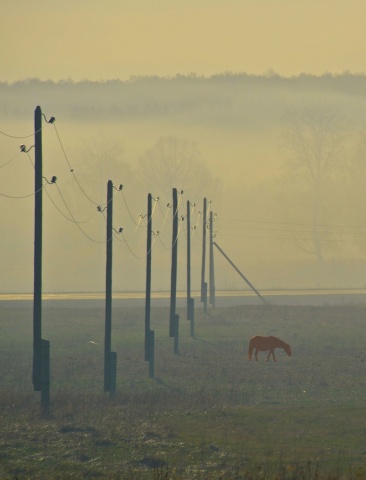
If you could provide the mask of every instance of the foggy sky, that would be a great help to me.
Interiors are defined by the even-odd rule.
[[[174,84],[171,90],[149,83],[118,94],[122,108],[153,106],[160,102],[161,110],[143,117],[100,119],[100,107],[113,92],[100,94],[99,86],[75,85],[63,98],[31,85],[17,85],[3,97],[0,106],[0,130],[17,135],[33,133],[33,109],[39,104],[47,116],[54,115],[69,158],[87,188],[96,187],[104,199],[106,179],[96,174],[92,178],[88,166],[91,155],[111,144],[120,149],[122,159],[133,169],[145,152],[153,148],[159,138],[169,136],[196,142],[203,160],[213,175],[223,181],[221,197],[213,198],[213,208],[218,214],[218,243],[257,288],[364,286],[365,256],[351,241],[351,232],[345,230],[341,241],[327,252],[327,264],[319,269],[310,254],[300,250],[285,237],[294,234],[294,225],[280,229],[281,218],[272,211],[280,170],[292,152],[281,147],[282,124],[280,120],[287,109],[313,102],[334,102],[340,112],[354,123],[361,139],[366,122],[362,91],[345,86],[345,92],[333,94],[322,81],[315,79],[307,85],[301,82],[290,92],[286,88],[274,94],[277,83],[273,71],[286,78],[305,73],[312,75],[366,72],[364,17],[366,12],[365,0],[123,0],[36,1],[15,0],[1,3],[2,28],[0,32],[0,82],[15,82],[29,78],[60,80],[106,80],[155,75],[162,77],[194,73],[208,77],[225,72],[265,75],[233,90],[231,84],[203,82],[188,88],[183,82]],[[105,274],[104,218],[95,216],[92,224],[85,224],[86,231],[96,242],[89,239],[63,214],[67,213],[55,186],[47,188],[63,215],[45,194],[44,211],[44,291],[103,291]],[[1,292],[33,291],[33,198],[18,200],[1,197]],[[121,242],[116,241],[114,291],[144,290],[144,268],[145,232],[127,226],[128,214],[120,199],[120,214],[114,227],[123,226],[134,247],[141,247],[135,258]],[[58,184],[79,221],[96,214],[95,205],[84,206],[54,131],[48,125],[44,135],[44,176],[58,176]],[[33,192],[33,170],[28,158],[23,155],[10,162],[23,142],[32,145],[33,138],[20,139],[2,136],[0,140],[1,162],[0,193],[21,195]],[[349,199],[348,210],[331,204],[327,224],[363,227],[363,176],[358,174],[360,185],[349,185],[354,197]],[[144,212],[147,190],[137,188],[126,170],[116,168],[112,181],[123,184],[135,218]],[[170,266],[169,250],[157,241],[153,259],[153,289],[169,290]],[[243,284],[222,258],[217,257],[216,284],[219,289],[243,288]],[[194,288],[200,285],[201,241],[197,231],[194,249]],[[185,239],[182,233],[178,286],[185,288],[184,260]],[[358,158],[362,167],[364,147],[359,138]],[[105,154],[100,153],[94,166],[101,167]],[[293,205],[281,203],[280,214]],[[161,214],[154,227],[160,228],[164,220]],[[347,158],[352,159],[354,148],[350,144]],[[174,106],[163,115],[166,102]],[[359,213],[355,218],[347,218],[349,212]],[[169,243],[170,232],[168,228],[164,242]],[[140,231],[138,243],[131,235]],[[78,112],[84,112],[84,118],[74,118]],[[136,206],[136,197],[144,206]],[[275,217],[276,225],[268,227]]]
[[[1,1],[2,28],[0,34],[0,57],[1,61],[0,80],[11,82],[25,78],[91,80],[122,78],[126,79],[134,75],[148,75],[171,76],[178,73],[187,74],[191,72],[207,75],[228,71],[261,74],[271,69],[284,76],[296,75],[303,72],[320,75],[325,72],[340,73],[347,71],[358,73],[366,70],[364,17],[366,13],[366,3],[362,0],[222,0],[107,0],[103,3],[92,0],[71,1],[39,0],[31,4],[27,0]]]
[[[114,241],[114,291],[143,291],[145,284],[146,254],[146,224],[138,218],[146,213],[147,192],[160,197],[160,207],[155,209],[152,230],[161,232],[154,245],[152,289],[169,291],[170,273],[171,212],[167,206],[173,199],[161,186],[142,184],[139,162],[143,157],[159,162],[163,150],[155,148],[159,139],[168,137],[197,145],[198,157],[207,170],[200,169],[202,185],[198,197],[180,177],[168,186],[184,190],[178,215],[186,215],[186,200],[197,203],[191,220],[197,227],[192,240],[192,280],[194,289],[199,289],[202,245],[202,202],[210,175],[220,180],[220,188],[209,194],[210,208],[216,213],[215,240],[237,266],[258,289],[300,287],[362,287],[365,283],[366,230],[364,216],[366,169],[364,165],[366,113],[364,96],[366,77],[349,75],[316,77],[304,76],[292,79],[269,76],[249,76],[187,77],[168,80],[143,78],[134,82],[90,83],[19,82],[13,85],[0,84],[0,130],[14,136],[0,135],[1,271],[0,292],[31,292],[33,276],[34,191],[33,148],[28,155],[19,152],[19,143],[33,145],[33,114],[38,101],[46,117],[56,116],[55,125],[43,124],[43,175],[49,180],[54,174],[58,179],[56,185],[45,185],[43,216],[43,286],[45,292],[103,291],[105,283],[105,218],[83,194],[69,168],[74,171],[84,190],[100,205],[105,205],[107,179],[111,179],[115,185],[123,184],[129,212],[119,192],[115,195],[114,228],[124,227],[126,242],[117,235]],[[319,264],[307,247],[312,225],[311,211],[302,209],[311,199],[306,193],[306,176],[293,190],[292,181],[283,176],[286,162],[295,158],[294,152],[284,140],[284,116],[288,110],[302,114],[321,105],[331,109],[345,119],[339,138],[343,139],[345,168],[325,186],[322,216],[318,221],[324,240],[324,264]],[[239,289],[247,287],[224,259],[216,252],[215,269],[217,289]],[[183,223],[180,231],[179,244],[178,288],[184,291],[186,280],[186,234]],[[55,127],[63,145],[58,142]]]

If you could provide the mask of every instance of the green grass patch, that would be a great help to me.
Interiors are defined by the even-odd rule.
[[[239,307],[211,310],[207,316],[196,310],[196,337],[191,339],[184,311],[180,311],[180,332],[179,355],[173,354],[173,339],[169,337],[169,310],[162,308],[152,310],[151,327],[155,332],[155,379],[148,378],[148,364],[144,360],[144,309],[113,308],[112,349],[117,352],[117,393],[114,399],[103,393],[104,326],[104,304],[91,307],[81,301],[78,307],[53,308],[51,303],[46,303],[43,314],[43,337],[51,341],[51,412],[46,418],[41,416],[39,392],[33,392],[31,380],[32,362],[32,310],[29,304],[9,309],[4,302],[0,309],[0,478],[67,478],[240,479],[366,479],[366,419],[364,401],[366,393],[365,360],[365,307]],[[265,353],[260,354],[260,362],[248,362],[247,350],[250,337],[256,334],[278,336],[291,345],[294,355],[290,358],[277,349],[277,362],[265,362]]]

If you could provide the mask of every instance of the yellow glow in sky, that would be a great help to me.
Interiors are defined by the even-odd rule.
[[[366,72],[366,31],[365,26],[366,0],[243,0],[106,0],[102,2],[94,0],[38,0],[34,3],[27,0],[12,0],[1,4],[2,27],[0,33],[0,81],[13,81],[34,77],[57,80],[70,78],[74,80],[127,79],[134,75],[160,75],[173,76],[178,73],[187,74],[210,75],[227,71],[261,74],[271,69],[284,76],[296,75],[304,72],[314,74],[352,72]]]

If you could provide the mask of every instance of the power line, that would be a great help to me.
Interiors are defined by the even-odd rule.
[[[22,199],[31,197],[38,193],[40,191],[45,187],[43,185],[41,188],[34,192],[30,194],[19,196],[13,196],[5,194],[0,192],[0,196],[2,196],[11,199]]]
[[[97,206],[100,205],[104,205],[104,204],[100,202],[96,202],[86,193],[75,174],[73,167],[72,167],[67,155],[56,126],[54,122],[51,123],[54,127],[58,140],[64,156],[68,165],[70,173],[72,173],[74,179],[80,190],[83,194],[89,201],[90,202]]]
[[[0,168],[3,168],[8,165],[16,158],[19,156],[20,152],[19,152],[11,158],[9,159],[11,160],[6,161],[4,164],[0,165]]]
[[[245,235],[238,235],[222,234],[216,232],[216,235],[220,237],[241,238],[259,239],[270,240],[270,241],[274,240],[297,241],[312,241],[312,238],[307,238],[303,237],[299,238],[291,237],[283,237],[263,236],[259,236],[253,235],[255,236]],[[350,240],[326,238],[318,238],[317,241],[322,242],[328,242],[349,243],[366,243],[366,240]]]
[[[151,248],[148,252],[141,256],[136,255],[130,246],[129,243],[125,237],[123,232],[121,232],[124,239],[124,243],[132,255],[137,259],[145,259],[150,252],[153,248],[154,242],[155,244],[155,238],[154,241],[152,243]]]
[[[180,219],[180,224],[176,237],[172,243],[171,245],[167,246],[164,243],[161,238],[159,234],[157,235],[160,242],[164,248],[164,249],[169,250],[171,250],[178,240],[182,226],[182,225],[184,222],[184,220],[182,216]]]
[[[145,215],[140,214],[139,216],[139,220],[137,222],[132,214],[124,194],[123,189],[124,188],[121,188],[123,200],[126,207],[128,213],[133,222],[136,226],[136,230],[139,228],[143,228],[146,226],[144,225],[140,225],[141,221],[145,218]],[[154,216],[154,214],[157,204],[159,201],[159,197],[155,198],[153,198],[155,202],[152,212],[152,216]]]
[[[96,240],[91,237],[81,228],[79,224],[75,219],[72,213],[64,199],[59,188],[57,184],[56,185],[56,186],[65,206],[73,221],[82,234],[91,241],[95,243],[100,244],[106,243],[106,240],[102,241]]]
[[[97,212],[96,212],[87,219],[82,221],[75,221],[75,219],[73,218],[69,218],[56,204],[52,198],[46,188],[45,191],[50,200],[54,206],[63,217],[69,221],[73,223],[76,223],[81,224],[89,222],[91,219],[97,215]],[[65,200],[59,188],[58,189],[58,190],[63,201],[65,204]]]
[[[237,222],[244,223],[257,223],[262,224],[285,225],[303,226],[314,227],[318,227],[341,228],[366,228],[362,226],[342,225],[322,224],[302,223],[288,222],[280,222],[260,220],[251,220],[236,218],[234,219],[230,218],[226,218],[220,217],[220,220],[224,220]],[[224,228],[234,228],[234,227],[227,226]],[[241,227],[236,227],[237,229]]]
[[[18,139],[23,139],[32,137],[37,133],[42,130],[42,128],[38,130],[35,132],[30,133],[32,134],[19,136],[12,135],[0,130],[0,134],[9,138]]]
[[[258,227],[234,226],[227,227],[221,227],[225,229],[235,229],[246,230],[257,231],[278,232],[282,232],[303,233],[307,233],[311,234],[314,233],[314,230],[308,230],[286,229],[264,228]],[[349,232],[342,230],[316,230],[316,234],[343,234],[350,235],[348,234],[360,235],[365,235],[366,231],[362,232],[358,231],[353,231],[355,232],[349,231]],[[346,227],[343,228],[354,228],[361,229],[366,227]],[[341,228],[340,226],[333,228]],[[320,227],[323,228],[325,227]],[[334,227],[329,227],[332,228]]]

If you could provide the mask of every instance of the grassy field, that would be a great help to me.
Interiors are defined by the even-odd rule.
[[[155,379],[148,379],[148,363],[144,361],[144,309],[113,308],[112,349],[117,352],[117,393],[114,399],[103,393],[104,302],[75,302],[69,305],[65,300],[65,306],[54,308],[52,302],[43,302],[43,337],[51,342],[51,412],[46,418],[40,415],[40,394],[33,391],[31,380],[32,360],[32,305],[28,302],[19,302],[12,306],[7,302],[0,303],[0,479],[58,478],[155,479],[359,479],[366,478],[366,374],[366,307],[294,307],[254,306],[210,309],[208,316],[196,309],[196,338],[189,337],[189,325],[184,311],[180,311],[180,332],[179,355],[173,354],[173,339],[169,337],[169,309],[153,308],[151,326],[155,331]],[[260,354],[260,362],[248,362],[247,350],[250,337],[257,334],[278,336],[292,345],[293,356],[289,357],[281,350],[276,350],[277,362],[265,362],[265,353]]]

